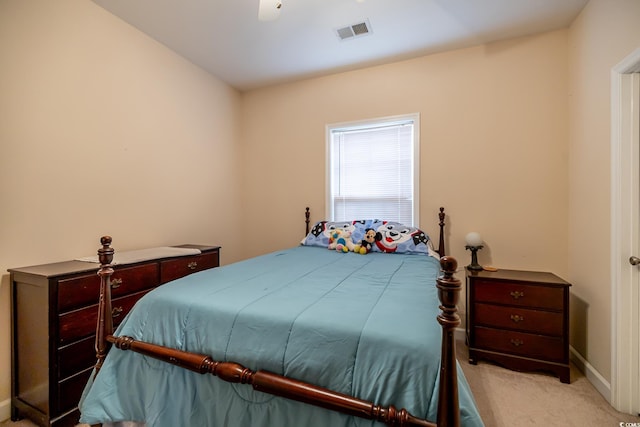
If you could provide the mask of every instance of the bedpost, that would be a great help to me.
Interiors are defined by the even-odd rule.
[[[306,207],[305,212],[305,222],[306,226],[305,237],[309,234],[310,228],[310,208],[308,207]]]
[[[439,237],[439,243],[438,252],[440,256],[440,257],[444,257],[446,254],[445,242],[444,237],[445,218],[444,207],[440,207],[439,210],[440,211],[438,215],[439,217],[439,230],[440,228]]]
[[[100,240],[102,247],[98,251],[98,258],[101,266],[97,274],[100,276],[100,295],[98,307],[98,320],[96,330],[96,337],[95,348],[97,361],[95,371],[96,376],[103,363],[107,353],[108,347],[107,336],[113,335],[113,325],[111,301],[111,287],[110,278],[114,271],[111,264],[113,260],[114,249],[110,247],[112,240],[111,236],[103,236]]]
[[[460,427],[460,415],[458,393],[457,366],[454,331],[460,324],[460,319],[457,313],[457,305],[461,288],[461,282],[453,276],[457,268],[457,261],[452,257],[445,256],[439,261],[444,274],[437,279],[438,296],[441,303],[440,307],[441,311],[437,318],[442,327],[442,345],[437,423],[438,427]]]

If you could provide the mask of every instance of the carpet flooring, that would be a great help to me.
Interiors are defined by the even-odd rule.
[[[626,427],[635,424],[640,427],[640,417],[620,413],[613,409],[595,389],[581,372],[572,366],[570,384],[563,384],[556,377],[542,373],[524,373],[511,371],[490,363],[481,361],[476,365],[468,365],[466,346],[461,342],[457,342],[458,359],[472,390],[486,427],[523,427],[528,426],[561,427]],[[26,420],[16,422],[7,421],[0,423],[0,427],[35,427],[32,423]]]
[[[543,373],[524,373],[512,371],[482,360],[476,365],[469,365],[466,345],[459,342],[457,346],[457,356],[474,395],[479,410],[486,427],[518,427],[522,426],[569,427],[625,427],[626,423],[636,423],[640,427],[640,417],[621,413],[612,408],[608,403],[579,370],[571,365],[571,384],[561,383],[557,377]]]

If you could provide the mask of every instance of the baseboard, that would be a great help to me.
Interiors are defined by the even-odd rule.
[[[611,385],[598,371],[571,346],[570,347],[570,357],[575,366],[584,374],[587,379],[602,396],[611,404]]]
[[[11,416],[11,399],[7,399],[3,401],[0,401],[0,422],[2,422],[8,420]]]

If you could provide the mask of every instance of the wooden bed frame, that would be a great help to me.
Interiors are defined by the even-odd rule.
[[[127,336],[113,336],[110,278],[114,271],[111,265],[115,251],[110,246],[113,238],[106,236],[101,238],[102,247],[97,251],[101,267],[98,273],[101,279],[96,341],[97,362],[95,372],[97,376],[111,344],[122,350],[130,350],[203,374],[211,374],[231,383],[250,384],[255,390],[367,419],[383,422],[389,426],[456,427],[460,426],[460,417],[454,332],[460,323],[457,307],[461,285],[460,281],[453,276],[457,268],[457,261],[452,257],[445,256],[444,235],[444,208],[440,208],[439,217],[440,232],[438,253],[441,257],[440,263],[443,274],[436,279],[441,312],[436,318],[442,328],[441,360],[437,423],[417,418],[405,409],[398,409],[393,406],[383,407],[377,404],[263,370],[252,371],[238,363],[214,361],[210,356],[182,351],[136,340]],[[306,235],[309,231],[309,208],[305,209]]]

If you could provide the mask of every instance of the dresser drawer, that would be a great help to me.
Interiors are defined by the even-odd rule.
[[[524,284],[509,282],[490,281],[481,279],[475,279],[474,284],[475,301],[480,302],[501,304],[537,308],[542,308],[561,311],[564,307],[564,292],[563,288]]]
[[[528,357],[560,362],[565,361],[565,351],[566,345],[562,338],[539,335],[520,332],[481,327],[475,328],[475,348],[484,349],[513,354]]]
[[[66,344],[78,339],[95,334],[96,328],[98,304],[64,314],[59,317],[59,344]],[[147,291],[143,291],[124,297],[117,298],[112,300],[112,304],[113,322],[114,328],[120,323],[133,306]]]
[[[87,383],[93,370],[92,369],[88,369],[70,378],[63,380],[58,383],[58,391],[57,395],[59,399],[57,403],[57,412],[61,413],[75,408],[78,404],[85,386]]]
[[[68,311],[74,308],[83,306],[96,304],[99,296],[100,282],[100,277],[95,273],[89,275],[68,279],[60,280],[58,286],[58,307],[61,312]],[[158,285],[158,263],[149,263],[130,267],[116,267],[114,273],[111,278],[111,290],[113,298],[125,295],[142,290],[152,288]]]
[[[96,361],[95,340],[95,335],[91,335],[81,340],[60,348],[57,353],[58,377],[64,379],[95,365]]]
[[[160,271],[161,284],[183,277],[189,274],[219,266],[219,251],[215,251],[198,255],[181,257],[161,262],[160,265],[161,273]]]
[[[564,329],[564,318],[563,313],[547,311],[536,310],[513,306],[501,306],[478,303],[473,308],[474,321],[476,325],[488,326],[536,333],[542,335],[549,335],[562,337]]]

